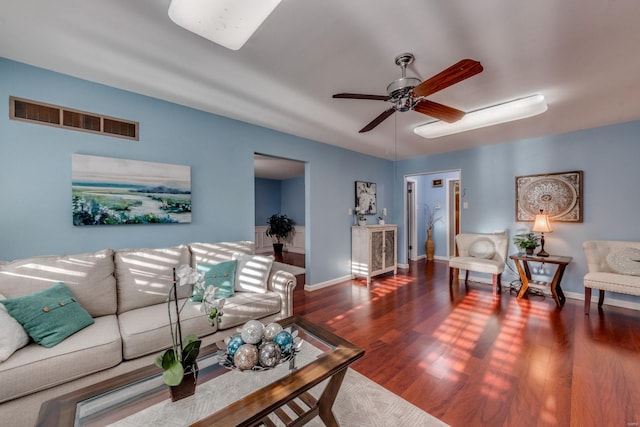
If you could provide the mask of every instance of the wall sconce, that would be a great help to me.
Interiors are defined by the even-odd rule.
[[[544,214],[542,209],[540,209],[540,214],[537,214],[535,218],[534,223],[532,230],[534,232],[541,232],[541,249],[536,256],[543,257],[548,257],[549,255],[544,249],[544,233],[547,232],[547,233],[552,232],[552,229],[549,222],[548,215]]]

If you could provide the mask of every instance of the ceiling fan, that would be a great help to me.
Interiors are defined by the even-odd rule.
[[[477,61],[469,59],[464,59],[423,82],[415,77],[406,77],[406,69],[414,60],[414,55],[410,53],[402,53],[395,58],[395,63],[402,69],[402,77],[394,81],[387,86],[388,95],[375,95],[344,93],[334,94],[333,98],[361,99],[370,100],[389,101],[394,105],[382,113],[358,132],[362,133],[372,130],[396,111],[404,112],[411,110],[451,123],[461,119],[466,112],[428,100],[425,97],[469,78],[483,71],[482,65]]]

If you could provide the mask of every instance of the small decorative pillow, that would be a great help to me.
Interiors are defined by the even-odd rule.
[[[495,246],[492,240],[485,238],[478,238],[470,245],[469,249],[469,253],[471,257],[486,259],[490,259],[494,257],[495,253]]]
[[[241,291],[263,293],[267,293],[267,282],[274,260],[274,256],[247,255],[238,253],[234,253],[232,258],[238,261],[238,265],[236,271],[235,291]]]
[[[202,287],[195,285],[191,301],[202,301],[205,292],[207,288],[212,286],[218,288],[215,294],[215,299],[227,298],[234,295],[237,261],[233,260],[214,264],[197,264],[197,271],[204,274],[204,284]]]
[[[62,283],[57,283],[50,288],[25,296],[0,301],[6,308],[8,313],[21,324],[34,341],[46,347],[52,347],[59,343],[69,336],[94,323],[94,319],[76,300],[69,288]]]
[[[640,276],[640,249],[628,247],[626,248],[618,249],[610,252],[606,257],[606,261],[611,270],[619,274]]]
[[[0,363],[7,359],[17,350],[27,345],[29,341],[29,336],[19,322],[10,316],[3,304],[0,304]],[[5,300],[4,296],[0,293],[0,300]]]

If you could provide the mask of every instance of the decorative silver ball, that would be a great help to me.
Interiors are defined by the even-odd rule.
[[[272,342],[267,342],[260,346],[259,353],[259,362],[261,366],[267,368],[271,368],[277,365],[281,358],[281,352],[280,347],[276,344]]]
[[[259,321],[255,320],[251,320],[246,322],[241,331],[241,336],[244,342],[250,344],[258,344],[262,339],[264,331],[264,325]]]
[[[270,323],[265,327],[264,334],[264,339],[268,341],[273,341],[274,338],[277,334],[278,333],[283,330],[283,328],[280,324],[276,323]]]
[[[257,364],[259,359],[258,354],[258,350],[256,346],[252,344],[244,344],[237,350],[234,356],[234,363],[237,368],[241,370],[250,370],[254,368]]]

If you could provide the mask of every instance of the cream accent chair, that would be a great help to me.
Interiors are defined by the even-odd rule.
[[[587,262],[588,272],[584,277],[585,298],[584,303],[585,316],[589,314],[590,308],[592,289],[599,289],[598,308],[602,307],[606,290],[607,291],[640,296],[640,262],[637,262],[637,256],[626,257],[624,252],[640,252],[640,242],[618,241],[591,240],[583,242],[583,248]]]
[[[497,295],[500,287],[501,275],[505,269],[508,246],[508,237],[506,233],[496,234],[484,234],[462,233],[457,235],[455,239],[459,255],[449,259],[449,285],[451,289],[456,269],[461,269],[466,270],[465,275],[465,286],[467,283],[469,271],[492,274],[493,295]]]

